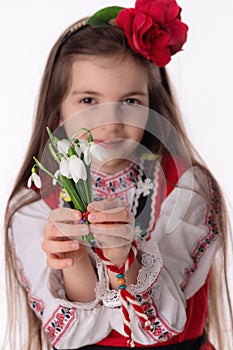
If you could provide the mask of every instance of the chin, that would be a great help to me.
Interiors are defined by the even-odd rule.
[[[106,160],[102,163],[100,162],[95,162],[93,159],[92,163],[93,167],[95,170],[109,174],[113,174],[123,169],[128,165],[130,161],[129,159],[121,158],[114,158],[116,159]]]

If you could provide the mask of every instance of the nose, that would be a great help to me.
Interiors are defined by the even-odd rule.
[[[101,115],[102,113],[101,122],[101,128],[104,129],[110,129],[115,131],[120,130],[123,128],[122,114],[118,103],[110,103],[102,106],[102,108]]]

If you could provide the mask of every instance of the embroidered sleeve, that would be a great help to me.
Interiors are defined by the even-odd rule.
[[[99,296],[100,296],[105,285],[104,271],[103,270],[104,268],[98,256],[91,251],[91,248],[89,251],[89,255],[96,269],[98,277],[98,282],[97,282],[95,291],[96,293],[96,299],[88,303],[72,302],[67,299],[64,286],[64,282],[61,270],[55,270],[51,269],[49,275],[48,284],[48,288],[54,298],[59,299],[63,305],[70,307],[76,307],[80,309],[86,309],[84,310],[92,309],[97,306],[101,304]]]
[[[155,229],[152,233],[150,241],[143,243],[152,246],[154,241],[158,242],[158,246],[163,262],[163,266],[158,277],[148,290],[144,287],[144,292],[138,290],[136,285],[133,290],[135,295],[148,316],[152,324],[152,330],[148,331],[143,328],[143,325],[135,326],[133,331],[136,341],[141,342],[144,337],[140,333],[140,327],[150,337],[156,342],[160,342],[168,340],[182,331],[186,322],[186,300],[193,296],[204,284],[210,269],[215,254],[219,246],[218,232],[219,233],[217,218],[218,212],[218,201],[214,190],[211,186],[211,182],[203,174],[200,169],[195,168],[186,172],[180,180],[179,185],[167,198],[163,204],[161,215],[156,222]],[[193,188],[189,189],[191,183]]]
[[[9,232],[9,237],[11,241],[21,278],[28,297],[28,303],[36,315],[40,320],[51,344],[58,349],[77,348],[81,346],[94,343],[107,336],[111,329],[108,316],[105,309],[100,305],[98,297],[93,302],[85,304],[69,302],[65,297],[61,274],[57,271],[52,273],[46,264],[46,257],[41,248],[41,244],[43,239],[43,228],[47,220],[47,213],[41,201],[37,201],[20,209],[13,215]],[[101,289],[101,278],[97,287],[97,291]],[[95,327],[96,332],[89,332]],[[98,270],[101,275],[101,265]]]

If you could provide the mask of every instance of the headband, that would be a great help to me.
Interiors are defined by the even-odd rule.
[[[177,5],[176,0],[136,0],[135,8],[124,8],[116,6],[108,7],[100,10],[88,19],[85,19],[77,23],[69,29],[63,41],[64,42],[75,32],[87,25],[98,27],[107,25],[116,26],[122,29],[132,50],[138,54],[140,54],[146,59],[151,61],[159,67],[163,67],[169,63],[172,55],[182,50],[182,48],[187,39],[188,26],[181,21],[181,8]]]

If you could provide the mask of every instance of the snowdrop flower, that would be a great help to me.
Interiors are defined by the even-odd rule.
[[[75,155],[73,155],[69,158],[62,158],[60,164],[60,173],[64,176],[68,178],[72,178],[73,179],[76,184],[80,178],[81,179],[85,181],[87,178],[87,174],[85,166],[82,160]]]
[[[59,169],[54,173],[54,174],[52,182],[53,185],[55,186],[57,183],[60,172],[61,173]]]
[[[152,183],[151,179],[146,179],[143,183],[143,181],[138,182],[138,188],[140,193],[144,193],[143,194],[144,197],[149,195],[150,191],[153,187],[153,183]]]
[[[71,175],[75,183],[77,183],[79,179],[81,179],[85,181],[87,178],[87,174],[85,166],[82,160],[76,156],[74,155],[69,158],[69,164]]]
[[[69,166],[69,162],[68,158],[62,158],[60,162],[60,171],[61,175],[62,175],[70,179],[71,179],[71,174]]]
[[[77,145],[76,143],[74,146],[74,149],[76,153],[78,156],[79,158],[81,155],[82,151],[79,144]]]
[[[89,166],[91,162],[92,156],[96,158],[97,160],[102,161],[106,158],[107,158],[107,153],[105,149],[101,146],[92,141],[93,142],[89,142],[86,146],[83,153],[84,153],[84,159],[85,163]],[[82,146],[84,149],[84,144]]]
[[[105,149],[100,145],[95,143],[96,142],[91,142],[89,145],[90,149],[90,153],[97,159],[100,161],[102,161],[106,158],[107,158],[108,155]]]
[[[68,154],[69,148],[72,146],[69,140],[65,139],[62,140],[57,142],[57,146],[58,152],[62,154],[62,155],[66,157]]]
[[[31,175],[28,180],[27,185],[28,188],[31,188],[32,184],[33,181],[35,185],[35,186],[40,189],[42,187],[42,183],[40,178],[38,174],[36,172],[35,168],[33,167],[31,171],[32,172]]]
[[[85,163],[89,166],[91,162],[91,158],[92,159],[89,145],[88,144],[84,151],[84,159]]]
[[[86,148],[87,148],[88,144],[88,141],[84,140],[79,140],[79,146],[82,152],[84,153]]]

